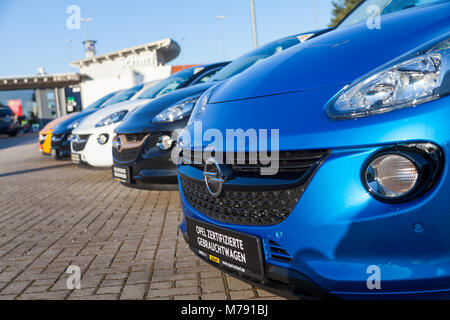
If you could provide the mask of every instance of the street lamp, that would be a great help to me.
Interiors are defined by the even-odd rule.
[[[317,4],[316,0],[313,0],[313,5],[314,21],[314,27],[316,31],[318,29],[317,14]]]
[[[256,22],[255,7],[254,0],[250,0],[251,17],[252,21],[253,42],[254,48],[255,48],[259,47],[258,46],[257,29],[256,26]]]
[[[92,58],[96,55],[95,46],[96,41],[94,40],[90,40],[89,37],[88,28],[88,24],[94,19],[90,18],[81,18],[80,21],[85,23],[86,27],[86,41],[83,42],[85,50],[85,57],[88,58]]]
[[[80,18],[80,21],[85,23],[86,27],[86,40],[90,40],[89,37],[88,29],[88,25],[91,21],[92,22],[93,19],[91,18]]]
[[[221,35],[222,47],[222,54],[223,60],[226,60],[225,55],[225,49],[224,36],[223,25],[222,21],[227,18],[225,17],[227,16],[220,15],[215,17],[219,22],[219,26]]]

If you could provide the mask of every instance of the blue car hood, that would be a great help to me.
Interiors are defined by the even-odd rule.
[[[158,124],[152,123],[152,119],[158,114],[167,108],[192,97],[200,96],[202,93],[216,83],[212,82],[211,83],[199,84],[178,90],[164,95],[135,110],[124,120],[120,126],[116,128],[116,133],[121,134],[143,133],[150,131],[170,131],[172,126],[177,127],[181,121],[187,121],[187,119],[178,120],[168,124],[164,123]]]
[[[418,47],[450,30],[450,2],[436,4],[408,9],[398,12],[385,15],[381,17],[381,29],[368,29],[366,22],[361,23],[329,32],[286,50],[279,54],[264,60],[238,75],[218,86],[210,98],[210,103],[215,103],[266,96],[291,92],[335,86],[343,86],[368,73],[378,67]]]

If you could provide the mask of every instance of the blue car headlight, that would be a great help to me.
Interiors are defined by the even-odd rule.
[[[153,118],[152,123],[168,123],[180,120],[190,115],[193,109],[200,97],[189,98],[174,105],[164,110]]]
[[[389,66],[376,71],[343,88],[328,104],[326,110],[329,117],[335,119],[358,118],[414,106],[439,98],[444,94],[448,94],[447,90],[442,90],[443,86],[447,87],[450,56],[450,42],[446,40],[429,50],[413,57],[409,56],[402,61],[397,61]]]
[[[95,127],[101,127],[110,125],[118,122],[123,120],[123,119],[128,112],[128,110],[121,110],[123,111],[116,112],[103,119],[96,124]]]
[[[191,114],[191,116],[188,123],[188,127],[190,125],[200,118],[206,107],[212,94],[214,86],[213,86],[202,94],[196,103]]]
[[[79,125],[81,121],[79,120],[75,120],[77,121],[74,121],[68,125],[67,129],[69,130],[73,130],[77,128]]]

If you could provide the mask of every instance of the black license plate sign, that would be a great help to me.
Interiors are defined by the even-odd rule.
[[[113,165],[112,170],[113,179],[116,181],[129,183],[130,181],[130,170],[129,168],[125,168],[114,166]]]
[[[80,164],[81,160],[80,161],[80,156],[81,155],[77,154],[72,153],[71,155],[71,159],[73,163],[78,164]]]
[[[216,263],[221,267],[259,278],[263,277],[262,257],[261,250],[260,239],[256,237],[222,228],[209,224],[201,222],[195,219],[186,218],[188,234],[190,243],[195,252],[206,260]]]

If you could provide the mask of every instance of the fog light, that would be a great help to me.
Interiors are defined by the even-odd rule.
[[[371,192],[378,196],[393,199],[403,197],[412,191],[418,182],[419,174],[417,167],[413,162],[404,156],[396,154],[387,154],[376,158],[370,162],[366,170],[365,178],[367,185],[370,189]]]
[[[107,143],[108,142],[108,138],[109,138],[108,134],[102,134],[98,136],[97,140],[99,144],[103,145]]]
[[[436,183],[440,177],[442,171],[444,159],[441,149],[433,143],[426,142],[424,143],[416,143],[402,144],[384,148],[380,150],[368,159],[362,171],[362,181],[366,189],[378,200],[386,202],[394,202],[407,201],[423,194],[430,190]]]
[[[165,135],[160,137],[158,143],[157,142],[157,147],[163,151],[167,151],[168,150],[172,147],[174,142],[169,136]]]

